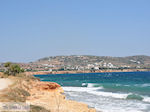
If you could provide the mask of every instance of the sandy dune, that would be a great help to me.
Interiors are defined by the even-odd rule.
[[[10,79],[4,78],[0,78],[0,91],[6,88],[13,83],[12,82]]]

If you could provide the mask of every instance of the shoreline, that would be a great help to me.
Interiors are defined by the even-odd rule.
[[[51,112],[60,112],[58,111],[65,112],[69,112],[67,111],[76,112],[97,112],[95,108],[91,108],[86,104],[84,103],[66,99],[66,96],[64,95],[64,91],[62,87],[58,84],[53,82],[47,82],[40,81],[36,82],[33,82],[31,83],[32,87],[30,90],[31,96],[30,95],[26,101],[26,103],[29,103],[33,105],[41,106],[45,108]],[[41,103],[36,103],[39,102]]]
[[[27,76],[28,75],[41,75],[56,74],[73,74],[88,73],[105,73],[110,72],[108,73],[117,72],[146,72],[150,71],[149,69],[124,69],[122,70],[100,70],[92,71],[88,70],[82,71],[38,71],[34,72],[34,71],[29,72],[25,72]]]
[[[17,77],[11,76],[6,79],[2,79],[4,83],[8,83],[6,82],[10,81],[14,83],[9,84],[9,87],[5,86],[5,91],[0,94],[1,96],[0,101],[3,102],[17,101],[20,102],[29,103],[32,108],[32,110],[34,106],[35,108],[36,106],[38,111],[39,108],[43,109],[43,111],[44,112],[70,112],[68,111],[75,112],[97,112],[95,108],[90,107],[85,103],[75,101],[66,99],[63,88],[58,84],[53,82],[46,82],[40,81],[36,78],[33,76],[27,76],[23,75],[22,77]],[[45,109],[48,111],[44,111]],[[13,94],[13,98],[12,96]]]

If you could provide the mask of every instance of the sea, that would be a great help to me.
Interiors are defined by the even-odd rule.
[[[89,105],[89,107],[92,107],[99,111],[106,112],[150,112],[150,72],[115,72],[111,73],[92,73],[72,74],[60,74],[36,75],[34,76],[40,78],[41,81],[46,81],[55,82],[61,85],[63,88],[65,92],[66,98],[70,100],[74,100],[79,102],[83,102]]]

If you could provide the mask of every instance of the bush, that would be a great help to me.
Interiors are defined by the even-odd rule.
[[[24,72],[24,68],[23,70],[18,64],[13,64],[10,62],[8,62],[4,64],[4,67],[7,69],[3,72],[9,76],[10,75],[16,76],[14,75]]]
[[[45,109],[45,108],[39,106],[31,105],[30,108],[30,112],[50,112],[50,111]]]

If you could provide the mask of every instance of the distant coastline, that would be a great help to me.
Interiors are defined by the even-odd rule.
[[[113,72],[135,72],[140,71],[138,72],[142,71],[140,72],[146,71],[150,71],[150,69],[124,69],[122,70],[100,70],[92,71],[88,70],[82,71],[37,71],[33,72],[35,71],[31,72],[33,71],[29,72],[26,72],[26,75],[35,75],[40,74],[38,75],[51,74],[70,74],[85,73],[98,73]]]

